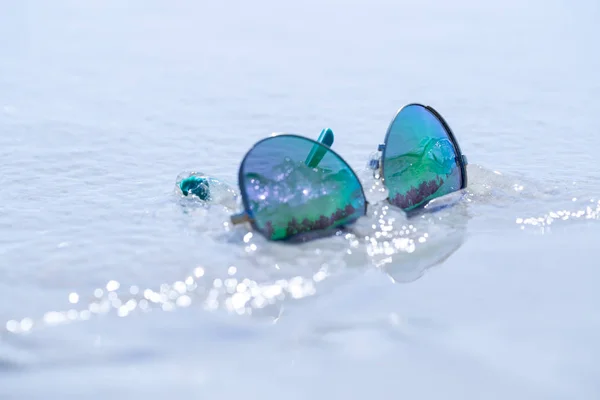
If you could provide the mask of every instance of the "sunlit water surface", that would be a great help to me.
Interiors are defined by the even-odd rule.
[[[597,243],[600,227],[600,176],[596,144],[600,89],[600,57],[597,48],[599,5],[593,1],[567,2],[370,2],[174,2],[114,1],[11,2],[2,5],[0,28],[0,399],[132,398],[153,397],[298,399],[313,398],[594,399],[600,397],[600,324]],[[243,226],[230,226],[229,215],[238,209],[228,196],[210,205],[177,194],[174,181],[181,172],[196,170],[229,182],[235,192],[238,164],[251,144],[275,131],[315,136],[326,126],[336,132],[335,148],[359,173],[373,206],[352,232],[297,245],[269,243]],[[468,190],[452,198],[455,206],[411,219],[386,204],[384,190],[365,167],[398,107],[414,101],[432,104],[447,118],[470,161]]]

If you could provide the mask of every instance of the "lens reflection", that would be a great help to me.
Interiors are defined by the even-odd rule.
[[[461,189],[462,183],[462,174],[455,147],[446,129],[442,123],[432,112],[422,105],[412,104],[405,107],[400,111],[392,122],[388,131],[387,140],[382,157],[382,165],[384,182],[389,191],[389,202],[405,210],[410,210],[425,204],[430,200]]]
[[[260,141],[248,153],[241,165],[239,181],[245,207],[253,221],[254,227],[269,239],[278,240],[303,237],[310,232],[330,230],[351,223],[364,214],[366,210],[366,203],[362,187],[356,175],[346,162],[328,148],[309,139],[293,135],[281,135]],[[315,167],[306,165],[307,156],[314,150],[314,146],[320,146],[324,156]]]

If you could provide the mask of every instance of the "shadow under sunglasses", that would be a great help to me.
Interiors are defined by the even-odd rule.
[[[233,224],[249,222],[254,229],[270,240],[305,241],[324,236],[346,228],[367,212],[368,203],[361,183],[355,172],[343,158],[331,149],[335,137],[330,129],[322,131],[317,141],[294,134],[278,134],[259,141],[248,151],[240,165],[238,179],[244,209],[241,213],[230,216]],[[378,157],[369,163],[376,178],[381,179],[388,191],[388,202],[406,212],[410,217],[423,212],[432,200],[463,189],[467,186],[466,157],[462,154],[457,141],[448,124],[434,108],[413,102],[401,108],[391,122],[383,143],[378,146]]]

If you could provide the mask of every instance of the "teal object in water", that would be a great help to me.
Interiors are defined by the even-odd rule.
[[[186,171],[179,174],[176,180],[176,190],[178,194],[205,202],[211,204],[219,204],[229,208],[235,208],[237,205],[238,193],[231,185],[224,181],[207,175],[198,171]]]
[[[192,175],[182,180],[179,184],[181,191],[185,196],[194,195],[202,200],[207,201],[210,199],[210,189],[209,180],[204,177],[196,175]]]

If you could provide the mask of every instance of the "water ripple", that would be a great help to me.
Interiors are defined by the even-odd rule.
[[[536,210],[542,204],[554,205],[565,201],[560,188],[501,174],[478,166],[470,166],[472,182],[468,190],[433,202],[429,207],[441,210],[408,218],[405,213],[387,204],[385,188],[364,171],[360,173],[371,205],[367,217],[359,219],[350,232],[339,232],[331,237],[296,245],[269,242],[241,226],[232,227],[227,221],[236,203],[226,196],[210,204],[175,194],[177,208],[181,214],[181,226],[197,237],[201,246],[207,246],[222,257],[223,262],[220,266],[210,262],[200,262],[179,279],[154,286],[130,285],[125,286],[114,279],[88,293],[74,291],[66,294],[68,306],[61,310],[50,310],[40,315],[8,320],[4,325],[4,332],[21,335],[42,327],[49,327],[87,320],[103,314],[112,314],[124,318],[136,313],[159,311],[167,312],[194,306],[211,312],[218,311],[245,316],[267,317],[275,321],[281,316],[282,308],[286,302],[297,301],[325,293],[357,272],[375,269],[387,274],[393,282],[408,283],[420,278],[430,267],[441,264],[462,246],[466,239],[470,224],[497,226],[494,213],[489,213],[489,207],[498,208],[512,204],[514,212],[518,213],[518,205],[528,206],[530,199],[536,199]],[[538,216],[513,218],[519,231],[528,228],[544,229],[561,223],[565,224],[580,220],[598,220],[600,215],[600,201],[571,199],[580,209],[549,211]],[[227,189],[226,194],[237,196],[235,191]]]

